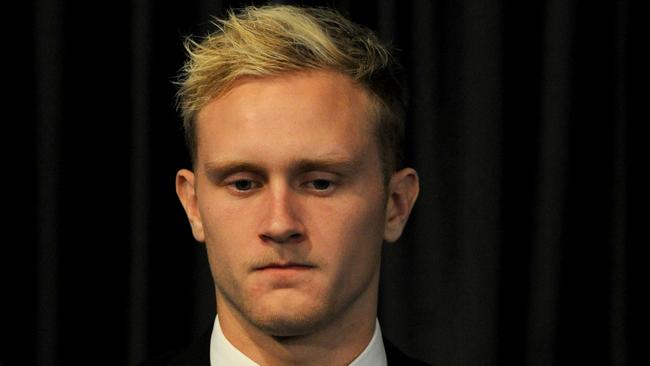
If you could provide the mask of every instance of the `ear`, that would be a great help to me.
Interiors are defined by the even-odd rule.
[[[419,193],[419,179],[416,171],[411,168],[405,168],[394,173],[391,178],[388,187],[388,198],[386,208],[386,221],[384,227],[384,240],[388,242],[395,242],[401,235]]]
[[[192,229],[193,236],[198,242],[203,242],[205,238],[200,212],[198,208],[196,191],[195,186],[195,176],[192,171],[185,169],[178,170],[176,177],[176,192],[181,203],[185,211]]]

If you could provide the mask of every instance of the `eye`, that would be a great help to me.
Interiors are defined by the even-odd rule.
[[[324,179],[316,179],[312,181],[311,182],[312,187],[316,190],[326,190],[330,188],[332,184],[332,182],[328,180]]]
[[[340,187],[342,178],[338,174],[325,171],[313,171],[305,174],[300,177],[301,186],[304,191],[310,194],[321,196],[328,196],[335,193]]]
[[[236,190],[241,191],[248,191],[254,188],[254,183],[252,180],[244,179],[240,179],[231,183],[231,184]]]

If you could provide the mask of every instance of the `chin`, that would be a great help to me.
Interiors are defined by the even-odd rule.
[[[331,316],[326,310],[327,307],[322,303],[298,302],[294,298],[289,301],[282,301],[271,303],[260,301],[254,305],[258,308],[250,312],[250,322],[265,333],[273,336],[284,337],[300,336],[310,334],[315,332],[325,324],[329,324]]]
[[[287,314],[278,314],[264,319],[260,319],[255,325],[265,333],[272,336],[279,337],[294,337],[303,336],[314,333],[320,328],[322,324],[326,323],[321,317],[313,317],[308,314],[305,317],[298,314],[285,315]]]

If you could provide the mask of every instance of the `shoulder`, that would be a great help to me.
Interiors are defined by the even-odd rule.
[[[210,339],[211,331],[208,331],[189,346],[183,349],[166,353],[150,359],[138,366],[210,366],[210,361],[209,357],[210,349]]]
[[[398,365],[417,366],[432,366],[428,364],[416,359],[411,357],[404,353],[389,341],[385,337],[383,340],[387,359],[388,366]]]

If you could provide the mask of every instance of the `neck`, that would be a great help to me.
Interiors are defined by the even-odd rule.
[[[246,320],[236,309],[223,300],[221,296],[217,296],[217,303],[220,325],[226,339],[247,356],[260,365],[348,365],[364,350],[369,343],[374,333],[376,321],[377,289],[371,287],[368,292],[355,301],[344,313],[324,326],[308,334],[292,336],[276,336],[265,333]]]

